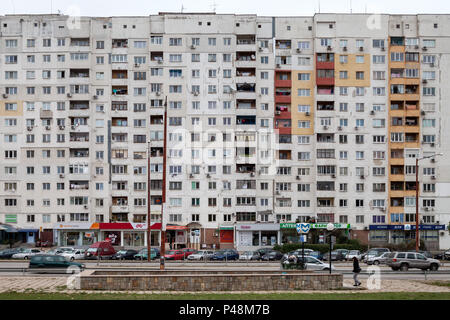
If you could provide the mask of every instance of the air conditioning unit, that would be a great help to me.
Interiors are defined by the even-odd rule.
[[[310,112],[305,112],[305,114],[306,116],[310,116]]]
[[[434,67],[436,65],[434,63],[430,63],[430,67]]]
[[[372,115],[375,115],[375,111],[371,110],[373,111],[370,111],[371,116]]]
[[[359,47],[359,51],[362,51],[360,52],[364,51],[364,47]]]
[[[195,96],[198,96],[199,94],[199,92],[195,91],[194,91],[191,93]]]
[[[422,48],[423,51],[427,51],[427,47],[425,46],[423,47]]]
[[[163,60],[159,59],[157,60],[158,64],[162,64],[163,62]]]
[[[276,68],[281,68],[281,64],[276,64]]]
[[[419,49],[419,45],[415,45],[414,49],[415,47],[415,49]]]
[[[422,82],[423,84],[427,84],[428,81],[425,79],[423,79]]]
[[[435,143],[430,143],[430,145],[431,147],[435,147]]]
[[[355,126],[355,130],[358,130],[358,128],[359,127]]]
[[[47,125],[46,127],[45,125],[46,130],[50,130],[51,128],[51,127]]]
[[[364,175],[362,175],[361,174],[360,179],[365,179]]]
[[[280,195],[280,191],[276,191],[276,195]]]
[[[431,158],[431,162],[434,163],[436,162],[436,159],[435,158]]]
[[[430,211],[430,209],[431,208],[427,207],[422,208],[425,210],[423,211]]]
[[[327,130],[328,128],[327,124],[326,126],[325,124],[323,127],[324,130]]]
[[[337,128],[340,132],[342,130],[342,126],[338,126]]]
[[[301,178],[298,174],[296,177],[296,180],[301,180]]]
[[[194,175],[193,174],[189,174],[189,178],[192,178],[190,179],[194,178]]]
[[[97,94],[96,96],[95,94],[93,97],[94,100],[97,100],[98,98]]]
[[[421,112],[421,116],[422,114],[423,116],[427,114],[426,113],[423,109]]]
[[[281,111],[276,111],[275,114],[277,115],[281,115]]]
[[[386,208],[384,207],[380,207],[381,212],[382,211],[386,211]]]
[[[133,65],[137,68],[140,67],[140,64],[136,63]]]
[[[191,45],[190,49],[191,48],[192,49],[196,49],[196,46],[195,45]]]
[[[255,173],[251,172],[253,173],[250,173],[250,176],[253,177],[255,176]]]
[[[345,47],[347,46],[343,47],[343,51],[347,51],[347,47]]]
[[[88,209],[88,206],[86,205],[84,205],[84,209]]]
[[[297,53],[301,53],[302,52],[300,48],[297,48],[296,51]]]
[[[262,47],[258,47],[258,49],[261,53],[263,50],[263,48]]]
[[[32,126],[28,126],[27,129],[28,131],[32,131],[33,127]]]
[[[65,126],[61,125],[59,127],[60,130],[64,130],[65,128]]]
[[[332,47],[331,46],[327,46],[327,50],[330,51],[332,50]]]
[[[207,178],[211,178],[211,175],[209,174],[206,175]]]
[[[162,95],[161,94],[161,92],[157,91],[156,94],[158,96]]]
[[[71,125],[71,129],[74,130],[75,130],[76,126],[75,125]]]
[[[334,174],[330,176],[333,178],[336,178],[336,175]]]
[[[59,176],[60,178],[64,178],[65,177],[64,174],[60,174]]]
[[[381,51],[385,51],[385,47],[381,47]]]
[[[8,98],[8,95],[6,93],[2,95],[4,97],[2,98],[6,98],[4,99]]]
[[[218,237],[219,235],[220,234],[216,232],[215,234],[214,232],[214,237]]]
[[[71,93],[67,93],[67,97],[70,98],[72,97],[72,94]]]

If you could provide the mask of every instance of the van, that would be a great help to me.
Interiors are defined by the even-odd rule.
[[[111,259],[116,252],[114,248],[111,243],[112,242],[106,241],[102,241],[94,243],[90,246],[86,252],[86,256],[85,254],[86,259]]]

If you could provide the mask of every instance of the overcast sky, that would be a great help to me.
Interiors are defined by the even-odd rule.
[[[403,13],[407,14],[422,13],[450,13],[450,0],[444,0],[311,0],[1,0],[0,14],[42,14],[60,11],[65,14],[79,10],[81,16],[126,16],[131,15],[142,16],[164,12],[180,12],[183,5],[185,12],[211,12],[215,9],[216,13],[256,14],[262,16],[293,16],[312,15],[319,11],[319,1],[320,3],[320,12],[349,13],[351,7],[353,13]]]

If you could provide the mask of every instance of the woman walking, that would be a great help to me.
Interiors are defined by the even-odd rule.
[[[353,278],[355,283],[354,286],[360,286],[361,284],[357,278],[358,275],[361,271],[361,269],[359,265],[359,261],[358,261],[357,257],[353,257]]]

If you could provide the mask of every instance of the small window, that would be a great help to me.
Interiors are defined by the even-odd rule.
[[[291,26],[287,26],[287,30],[290,31],[291,30]]]
[[[127,27],[127,25],[123,25],[123,28],[126,29]]]
[[[397,24],[396,27],[398,29],[400,29],[400,24]]]
[[[259,25],[258,24],[258,28],[261,28],[263,26]]]
[[[308,30],[311,31],[312,31],[312,26],[308,26]]]
[[[436,29],[438,28],[438,24],[436,22],[434,25],[435,30]]]
[[[207,22],[207,25],[210,26],[211,24],[211,22]]]
[[[332,29],[333,29],[333,24],[329,24],[329,28]]]
[[[236,27],[239,27],[240,25],[240,23],[236,23]]]
[[[198,22],[198,25],[201,26],[202,24],[202,22]]]

